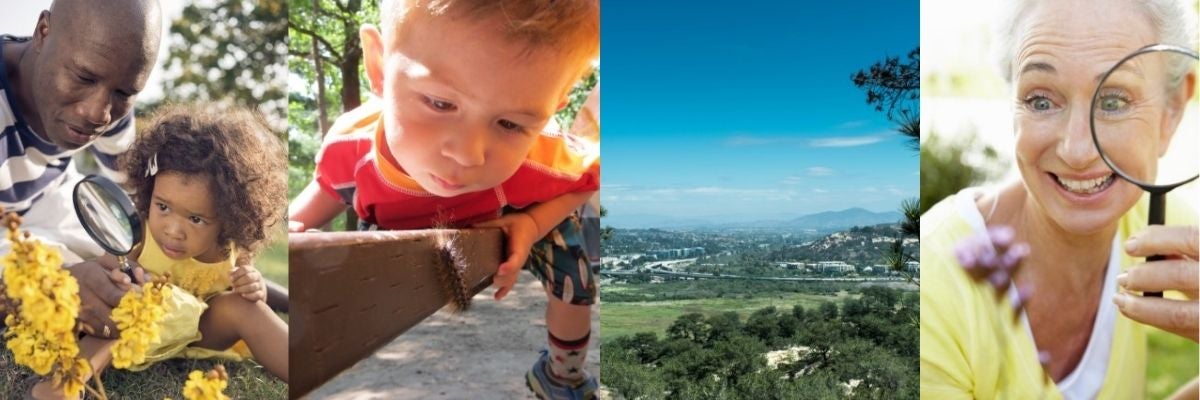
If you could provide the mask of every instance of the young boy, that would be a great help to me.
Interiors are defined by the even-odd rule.
[[[295,231],[321,226],[351,205],[361,219],[360,229],[416,229],[443,226],[499,227],[507,234],[509,255],[495,275],[496,299],[504,298],[515,282],[520,268],[528,269],[541,280],[550,300],[546,312],[549,346],[525,378],[535,394],[546,399],[595,397],[596,379],[585,376],[582,368],[590,335],[590,307],[596,295],[596,285],[581,246],[579,223],[572,215],[599,187],[598,146],[569,135],[542,132],[555,111],[566,105],[569,91],[599,53],[599,0],[384,0],[381,6],[382,31],[366,25],[361,33],[367,76],[376,98],[339,118],[328,134],[318,157],[313,182],[290,204],[288,229]]]

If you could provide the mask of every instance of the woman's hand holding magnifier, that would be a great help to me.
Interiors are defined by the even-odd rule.
[[[1165,330],[1194,341],[1200,340],[1200,303],[1198,293],[1200,285],[1200,264],[1197,260],[1200,252],[1200,236],[1197,226],[1172,226],[1152,225],[1130,238],[1125,244],[1125,252],[1134,257],[1145,257],[1158,254],[1167,255],[1166,260],[1140,264],[1118,276],[1118,283],[1125,292],[1116,294],[1114,301],[1122,313],[1129,318]],[[1182,291],[1190,300],[1179,300],[1137,296],[1127,292],[1133,291],[1140,292],[1163,291]]]

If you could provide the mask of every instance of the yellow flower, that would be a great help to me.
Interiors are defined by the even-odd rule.
[[[166,314],[164,300],[170,295],[172,287],[165,283],[164,277],[143,285],[141,292],[131,291],[126,293],[117,308],[113,309],[112,318],[122,333],[112,348],[114,367],[124,369],[143,363],[149,346],[160,342],[160,322]]]
[[[227,381],[228,377],[224,368],[222,365],[218,365],[206,374],[198,370],[193,371],[189,374],[189,378],[184,387],[183,394],[184,398],[188,400],[229,400],[230,398],[222,393],[227,385]]]
[[[90,370],[90,365],[79,357],[79,351],[75,336],[76,321],[80,308],[79,285],[62,266],[62,259],[57,251],[31,238],[29,234],[19,232],[20,217],[10,213],[6,218],[8,230],[7,237],[12,244],[11,251],[0,260],[4,267],[3,276],[4,309],[9,312],[4,321],[8,328],[4,335],[7,348],[12,351],[14,361],[29,368],[39,375],[51,375],[54,383],[61,386],[66,396],[79,396],[83,389],[83,378]]]

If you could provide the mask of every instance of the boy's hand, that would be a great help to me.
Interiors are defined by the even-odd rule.
[[[521,212],[512,212],[497,219],[474,225],[478,228],[494,227],[501,228],[505,233],[508,239],[508,249],[509,255],[508,259],[501,263],[493,280],[493,287],[497,289],[494,298],[499,300],[505,297],[515,283],[520,271],[527,259],[532,245],[536,242],[539,229],[534,219],[528,214]]]
[[[304,232],[305,226],[303,222],[290,220],[288,222],[288,233],[297,232]]]
[[[233,287],[233,291],[237,293],[247,300],[252,302],[265,301],[267,296],[267,291],[261,273],[251,265],[240,265],[234,267],[230,276]]]

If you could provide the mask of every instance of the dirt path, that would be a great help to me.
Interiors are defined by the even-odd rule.
[[[456,399],[471,398],[494,399],[516,399],[533,398],[526,387],[524,376],[546,343],[544,316],[546,297],[539,283],[528,274],[523,274],[513,291],[502,303],[491,300],[492,289],[488,289],[474,298],[471,310],[465,314],[454,315],[443,309],[310,394],[306,399]],[[599,371],[598,335],[599,315],[597,306],[592,308],[593,335],[585,369],[595,376]]]

